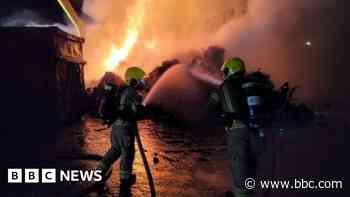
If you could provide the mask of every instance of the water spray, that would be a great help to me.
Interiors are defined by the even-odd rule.
[[[200,65],[194,65],[189,69],[189,74],[190,72],[191,76],[203,82],[216,87],[220,86],[223,82],[223,80],[214,76],[214,75],[207,70],[203,68],[200,67]]]

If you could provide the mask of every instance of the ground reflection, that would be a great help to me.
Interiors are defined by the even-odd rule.
[[[152,173],[158,197],[159,196],[218,196],[218,193],[229,189],[230,184],[227,161],[225,155],[225,142],[223,136],[214,136],[206,137],[194,136],[193,132],[159,123],[156,123],[150,120],[139,121],[138,127],[145,151]],[[103,126],[98,120],[90,118],[86,118],[83,127],[84,136],[81,145],[82,151],[86,154],[94,154],[103,155],[110,146],[110,129]],[[150,196],[148,181],[139,151],[135,143],[136,151],[134,166],[134,172],[137,177],[137,181],[132,190],[133,196]],[[119,186],[119,160],[114,165],[113,174],[106,184],[108,190],[101,194],[91,193],[87,196],[118,196]],[[81,161],[83,165],[89,168],[94,168],[98,161]],[[221,160],[220,165],[216,160]]]

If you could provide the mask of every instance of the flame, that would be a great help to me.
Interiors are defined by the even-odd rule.
[[[157,44],[156,40],[153,39],[153,40],[146,41],[144,45],[145,45],[146,48],[151,50],[155,49],[158,45],[158,42]]]
[[[112,71],[116,69],[120,64],[123,61],[127,58],[134,47],[137,41],[138,41],[140,29],[142,26],[145,13],[145,0],[138,0],[137,3],[132,11],[132,15],[128,17],[127,30],[127,35],[125,40],[121,48],[118,48],[114,45],[111,46],[110,54],[109,56],[105,61],[105,66],[107,71]]]

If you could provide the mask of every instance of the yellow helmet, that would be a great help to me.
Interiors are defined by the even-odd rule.
[[[227,77],[239,74],[244,74],[245,72],[245,64],[243,60],[241,58],[235,57],[236,58],[231,58],[226,61],[221,68],[221,71],[223,71],[225,75],[225,77]]]
[[[146,74],[141,68],[135,67],[131,67],[130,69],[129,67],[125,73],[125,76],[124,76],[127,83],[129,83],[131,79],[134,79],[140,81],[138,80],[143,80]]]

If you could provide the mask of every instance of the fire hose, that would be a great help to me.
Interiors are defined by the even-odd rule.
[[[145,151],[143,147],[141,138],[138,131],[136,131],[135,135],[137,143],[138,148],[144,165],[148,181],[150,189],[151,197],[155,197],[156,196],[156,192],[154,183],[152,174],[148,163],[147,158],[145,154]],[[109,124],[108,128],[110,126]]]
[[[141,138],[137,130],[136,135],[136,139],[139,151],[143,162],[148,180],[150,188],[151,197],[156,197],[156,192],[152,174],[148,163],[147,158],[145,154],[145,151],[142,144]],[[58,158],[71,159],[76,160],[74,159],[83,160],[96,160],[98,161],[102,159],[102,156],[98,155],[90,154],[83,155],[79,154],[80,155],[68,156],[61,156]],[[91,192],[91,190],[95,188],[96,184],[84,189],[83,193],[87,193]]]
[[[141,138],[138,132],[136,132],[136,139],[139,151],[141,155],[141,157],[143,161],[145,169],[149,184],[150,187],[151,197],[155,197],[156,196],[156,192],[153,179],[149,165],[143,147],[142,143]]]
[[[156,196],[156,192],[154,183],[152,174],[148,163],[147,158],[145,154],[145,151],[143,147],[141,138],[138,131],[136,131],[135,135],[137,143],[138,148],[144,165],[148,181],[150,189],[151,197],[155,197]],[[110,127],[110,125],[107,126]]]

